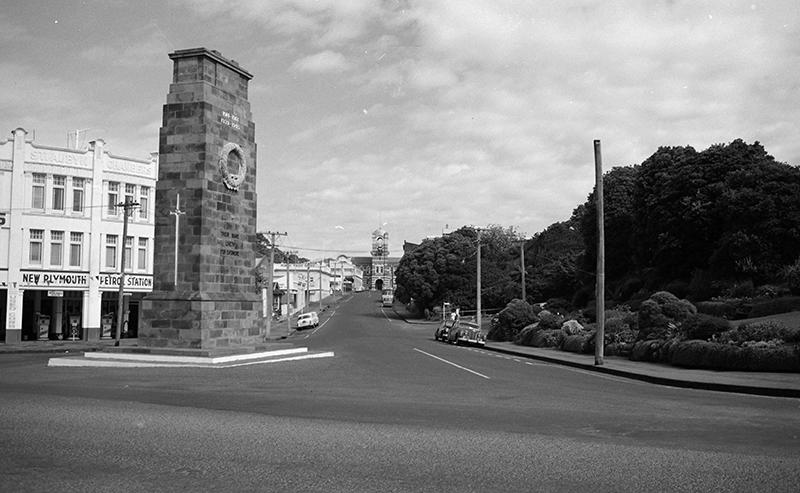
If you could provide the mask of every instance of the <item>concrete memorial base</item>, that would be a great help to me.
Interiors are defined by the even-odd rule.
[[[241,349],[214,350],[167,348],[155,348],[132,346],[109,347],[100,352],[88,352],[81,356],[53,357],[48,362],[48,367],[119,367],[130,368],[134,367],[213,368],[228,368],[242,366],[320,358],[333,357],[334,352],[309,352],[307,347],[296,347],[287,343],[272,343],[257,346],[247,350]]]

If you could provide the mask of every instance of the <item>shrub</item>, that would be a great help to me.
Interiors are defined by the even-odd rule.
[[[669,323],[669,319],[662,314],[660,307],[655,301],[649,299],[642,302],[638,312],[638,324],[641,338],[646,338],[650,333],[666,329]]]
[[[688,318],[683,324],[682,328],[686,339],[693,339],[708,340],[712,337],[727,331],[731,328],[730,323],[726,320],[722,318],[698,313]]]
[[[578,353],[589,354],[594,351],[593,345],[590,345],[590,340],[594,338],[594,334],[582,333],[584,334],[570,335],[564,335],[561,347],[564,351]]]
[[[691,340],[678,343],[671,354],[670,363],[676,366],[691,368],[712,369],[727,369],[741,365],[741,349],[735,346],[726,345],[705,341]]]
[[[800,258],[798,258],[794,264],[784,267],[782,273],[785,280],[790,291],[794,295],[800,295]]]
[[[656,340],[644,340],[635,342],[631,350],[630,358],[632,361],[661,362],[660,355],[662,346],[666,340],[658,339]]]
[[[638,318],[639,339],[643,340],[652,339],[665,339],[673,337],[679,325],[690,316],[696,314],[696,307],[686,300],[679,299],[671,293],[665,291],[661,291],[654,294],[639,307]]]
[[[752,280],[748,280],[743,282],[734,283],[731,288],[731,296],[737,298],[750,297],[754,296],[755,292],[755,288]]]
[[[522,329],[514,340],[515,344],[527,346],[532,346],[532,340],[535,334],[538,330],[538,323],[531,324],[527,326]]]
[[[561,325],[560,330],[566,335],[575,335],[580,333],[583,331],[584,327],[579,323],[575,320],[567,320]]]
[[[664,305],[670,303],[674,303],[679,301],[679,298],[667,291],[659,291],[651,295],[649,299],[655,302],[659,305]]]
[[[492,321],[492,325],[487,336],[488,339],[498,341],[513,341],[522,329],[538,320],[531,305],[524,301],[518,299],[514,299],[508,303],[504,309],[500,311]]]
[[[632,351],[633,343],[623,343],[614,343],[606,344],[604,351],[604,355],[611,356],[630,357],[631,351]]]
[[[715,338],[715,341],[726,344],[731,344],[740,346],[747,342],[761,342],[780,341],[791,344],[800,343],[800,328],[790,328],[782,322],[775,320],[767,320],[748,323],[722,333]]]
[[[636,340],[638,332],[636,329],[636,317],[634,313],[630,312],[622,312],[606,311],[607,319],[604,326],[604,341],[607,346],[611,344],[631,343]]]
[[[560,328],[564,320],[563,316],[559,315],[548,310],[544,310],[539,313],[540,329],[552,330]]]
[[[800,310],[800,296],[790,296],[786,297],[777,298],[754,302],[747,318],[754,318]]]
[[[560,347],[563,341],[564,333],[560,330],[539,330],[534,333],[531,345],[535,347]]]

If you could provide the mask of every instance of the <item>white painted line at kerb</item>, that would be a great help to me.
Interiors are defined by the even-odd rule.
[[[412,348],[416,351],[438,360],[456,367],[465,371],[469,372],[486,379],[491,379],[487,376],[473,370],[464,367],[432,354],[428,353],[417,348]]]

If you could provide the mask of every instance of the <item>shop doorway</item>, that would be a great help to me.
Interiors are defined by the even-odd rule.
[[[101,337],[106,338],[116,338],[116,327],[118,323],[118,317],[119,301],[118,292],[103,292],[101,298]],[[125,295],[123,302],[123,322],[122,329],[120,333],[120,338],[134,338],[138,337],[139,314],[140,302],[144,295],[137,293],[132,295]]]
[[[22,322],[22,340],[79,340],[83,338],[82,318],[82,307],[83,293],[79,291],[60,291],[26,290],[23,295]]]

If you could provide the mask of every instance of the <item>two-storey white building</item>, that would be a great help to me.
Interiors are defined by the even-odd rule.
[[[17,128],[9,139],[0,143],[0,339],[8,345],[27,340],[70,339],[94,340],[103,337],[113,337],[116,329],[119,285],[122,253],[125,252],[124,320],[121,332],[128,337],[136,336],[139,300],[152,289],[154,226],[154,198],[158,167],[156,153],[143,160],[119,157],[108,153],[102,140],[95,140],[82,149],[50,147],[36,144],[25,129]],[[126,202],[139,204],[129,209],[127,236],[123,239],[124,207],[119,206]]]

